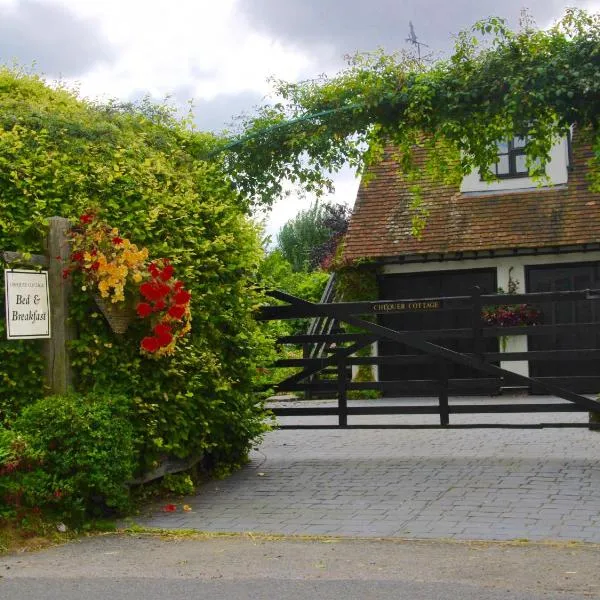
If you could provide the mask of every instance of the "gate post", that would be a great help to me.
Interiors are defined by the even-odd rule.
[[[310,346],[307,342],[302,345],[302,359],[310,359]],[[304,398],[307,400],[311,400],[313,397],[312,390],[308,387],[304,392]],[[310,383],[315,379],[312,375],[307,378],[307,382]]]
[[[440,421],[440,426],[449,426],[449,415],[448,392],[448,372],[446,360],[439,360],[439,399]]]
[[[481,288],[477,285],[473,287],[472,300],[472,319],[473,341],[473,351],[477,359],[483,363],[484,346],[482,321],[481,312],[482,314]]]
[[[338,386],[338,425],[341,427],[347,427],[347,422],[348,411],[347,404],[347,388],[348,378],[346,361],[344,355],[340,353],[338,356],[337,364]]]

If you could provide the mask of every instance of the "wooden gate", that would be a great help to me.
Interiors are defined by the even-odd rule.
[[[304,346],[303,357],[282,359],[276,362],[275,367],[298,367],[300,371],[274,385],[275,392],[307,392],[311,395],[324,393],[337,399],[337,407],[305,406],[281,407],[272,411],[279,416],[337,415],[337,425],[283,425],[282,428],[341,428],[480,427],[520,427],[567,426],[596,428],[600,409],[600,402],[569,390],[569,378],[531,377],[498,366],[501,361],[549,361],[570,362],[585,360],[600,360],[600,348],[550,349],[521,352],[486,352],[486,339],[518,335],[552,335],[557,327],[569,327],[571,332],[600,331],[600,322],[576,323],[567,325],[541,324],[526,326],[488,326],[482,317],[484,307],[512,304],[540,305],[550,303],[586,302],[597,303],[600,299],[600,290],[590,290],[506,295],[502,294],[482,294],[479,288],[475,288],[471,296],[463,296],[342,303],[312,303],[280,291],[270,292],[270,296],[287,304],[262,307],[259,318],[263,320],[310,318],[326,318],[351,327],[353,331],[335,330],[331,332],[288,336],[278,339],[278,343]],[[355,365],[379,365],[383,364],[430,364],[435,367],[436,379],[413,382],[415,394],[438,396],[438,405],[412,405],[402,402],[392,406],[348,406],[348,391],[373,389],[382,392],[398,386],[398,382],[382,381],[352,382],[348,367]],[[568,401],[560,403],[529,402],[517,403],[452,404],[448,399],[456,392],[459,382],[448,378],[449,364],[464,365],[481,373],[501,386],[532,388]],[[469,311],[471,327],[450,330],[420,331],[401,331],[380,325],[376,321],[376,315],[421,311]],[[535,412],[590,412],[590,423],[488,424],[450,424],[451,414],[499,413],[529,413]],[[348,424],[348,418],[357,415],[439,414],[439,425],[376,425]],[[391,356],[356,356],[358,351],[380,340],[388,340],[403,344],[413,349],[416,353]],[[443,339],[448,337],[469,339],[472,352],[463,354],[444,345]],[[307,347],[320,347],[319,353],[305,351]],[[317,378],[323,372],[329,373],[328,378]]]

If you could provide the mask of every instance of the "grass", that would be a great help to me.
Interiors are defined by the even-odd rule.
[[[94,521],[86,524],[80,529],[69,529],[64,532],[57,531],[57,523],[45,521],[35,515],[18,520],[14,519],[1,519],[0,524],[0,555],[12,553],[35,551],[64,543],[82,536],[117,531],[114,522],[108,521]]]

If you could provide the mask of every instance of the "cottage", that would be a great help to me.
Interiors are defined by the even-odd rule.
[[[524,151],[525,140],[516,138],[498,145],[498,161],[493,169],[499,180],[490,183],[483,181],[479,173],[471,173],[456,188],[425,179],[421,183],[424,207],[428,212],[427,223],[420,239],[411,235],[410,187],[399,173],[392,149],[387,150],[382,160],[371,169],[371,178],[360,186],[344,249],[344,260],[351,263],[365,258],[378,275],[379,300],[413,299],[469,294],[476,284],[486,293],[495,293],[497,289],[530,292],[600,288],[600,194],[589,190],[586,177],[591,148],[580,141],[575,134],[573,141],[565,139],[554,145],[546,172],[549,181],[542,185],[532,180],[526,169]],[[505,362],[502,366],[522,374],[538,377],[576,376],[570,388],[583,392],[597,392],[600,388],[600,360],[563,362],[533,361]],[[511,337],[500,344],[494,339],[488,340],[489,350],[519,351],[556,348],[600,348],[600,330],[597,325],[579,333]],[[381,315],[380,322],[396,329],[430,329],[462,326],[461,316],[437,311],[407,315],[399,314]],[[544,323],[600,322],[600,301],[541,306]],[[381,365],[378,376],[382,380],[432,379],[432,365]],[[471,381],[468,390],[473,390],[473,379],[479,376],[465,367],[455,366],[450,376]],[[412,352],[396,344],[381,342],[377,351],[382,355]],[[469,351],[465,341],[455,340],[451,346],[461,351]],[[423,160],[423,151],[417,148],[416,161]]]

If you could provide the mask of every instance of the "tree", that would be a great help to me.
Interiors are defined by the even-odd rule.
[[[573,123],[587,135],[596,152],[591,164],[593,189],[600,189],[600,15],[569,8],[561,20],[548,30],[535,30],[529,18],[524,18],[519,32],[511,32],[500,18],[488,18],[458,36],[454,53],[449,59],[427,65],[406,54],[387,56],[380,53],[356,56],[338,76],[299,83],[277,82],[275,90],[282,102],[262,109],[257,116],[245,120],[240,137],[223,145],[225,163],[237,187],[260,204],[269,204],[282,190],[287,179],[317,193],[330,189],[330,174],[349,162],[360,171],[378,158],[387,144],[395,146],[405,176],[416,180],[415,172],[425,170],[444,180],[455,182],[475,168],[486,174],[496,159],[496,141],[520,135],[529,137],[526,150],[528,166],[545,165],[554,139],[564,136]],[[428,147],[426,164],[413,165],[411,149],[417,144]]]
[[[324,260],[334,252],[341,237],[347,229],[350,213],[350,209],[344,204],[325,204],[317,202],[313,203],[309,209],[302,211],[283,226],[277,237],[277,247],[296,272],[316,270]]]

